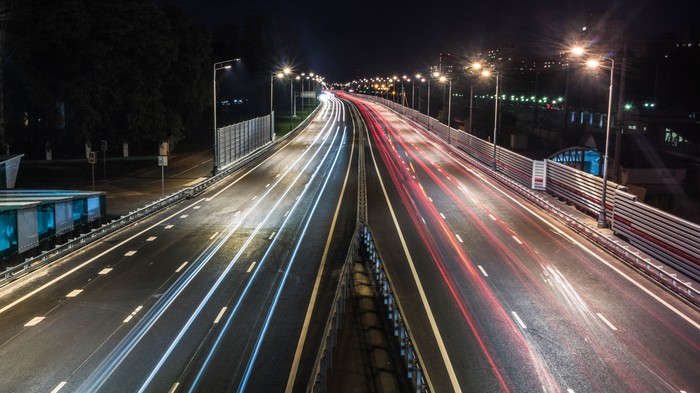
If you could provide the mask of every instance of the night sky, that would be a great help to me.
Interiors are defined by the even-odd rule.
[[[574,23],[579,15],[591,11],[624,21],[630,38],[659,35],[667,32],[678,33],[686,26],[699,24],[700,2],[689,0],[648,0],[530,1],[487,0],[483,1],[449,0],[436,2],[408,0],[351,0],[346,2],[313,0],[283,1],[277,0],[235,1],[211,0],[159,0],[159,4],[170,4],[179,7],[198,24],[211,28],[230,21],[240,21],[244,16],[263,13],[280,15],[292,21],[306,51],[311,54],[311,68],[325,76],[327,81],[345,82],[357,77],[409,73],[435,63],[440,52],[466,53],[503,44],[554,52],[575,34],[580,26]]]

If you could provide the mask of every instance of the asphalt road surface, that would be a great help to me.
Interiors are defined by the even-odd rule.
[[[306,127],[280,142],[261,159],[245,167],[196,198],[178,204],[0,290],[0,372],[3,392],[267,391],[303,390],[308,382],[338,277],[356,222],[356,153],[354,120],[340,100],[325,96],[317,117]]]
[[[692,392],[700,387],[700,313],[551,218],[477,170],[459,161],[445,144],[415,124],[374,103],[353,98],[369,123],[366,156],[369,221],[381,256],[392,279],[435,392],[545,391],[550,392]]]

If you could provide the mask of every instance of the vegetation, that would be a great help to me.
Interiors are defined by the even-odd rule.
[[[212,32],[196,25],[177,9],[159,6],[152,0],[24,0],[1,2],[3,14],[0,48],[0,70],[4,71],[4,95],[5,133],[0,135],[0,154],[4,143],[9,144],[11,153],[24,153],[28,158],[43,157],[45,147],[50,147],[54,158],[79,157],[84,153],[84,144],[91,143],[94,150],[99,150],[100,140],[108,140],[110,148],[120,148],[123,142],[129,142],[130,154],[153,154],[159,141],[168,139],[176,143],[200,128],[211,126],[212,64],[223,59],[245,58],[247,77],[254,82],[243,92],[252,102],[247,109],[257,115],[268,109],[265,103],[269,98],[269,77],[274,59],[268,54],[275,51],[283,56],[298,52],[292,35],[275,33],[284,28],[283,23],[262,15],[248,18],[240,28],[234,21]],[[257,98],[250,96],[251,91],[259,91]]]

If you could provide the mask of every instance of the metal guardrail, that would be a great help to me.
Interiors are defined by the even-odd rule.
[[[348,252],[339,277],[339,281],[329,315],[324,330],[322,343],[317,354],[312,373],[312,378],[307,388],[307,392],[321,393],[326,392],[327,374],[332,365],[334,348],[337,342],[338,333],[341,317],[344,312],[348,297],[349,287],[352,281],[352,273],[359,246],[360,225],[359,222],[355,229]]]
[[[618,189],[615,194],[615,206],[613,218],[613,229],[627,238],[631,244],[700,283],[700,225],[684,220],[660,210],[638,202],[636,196]]]
[[[414,392],[431,392],[429,377],[424,371],[422,358],[415,344],[415,340],[409,325],[404,316],[404,312],[391,281],[389,274],[384,267],[379,252],[374,243],[371,232],[366,225],[362,225],[360,232],[362,245],[373,273],[373,279],[375,286],[381,295],[385,306],[387,314],[392,323],[393,331],[393,336],[399,340],[400,355],[406,367],[408,380]]]

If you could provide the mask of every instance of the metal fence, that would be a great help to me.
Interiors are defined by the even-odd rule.
[[[225,168],[255,150],[273,141],[274,137],[271,122],[271,114],[265,116],[256,118],[235,124],[222,127],[217,130],[219,152],[218,157],[219,161],[218,168]]]
[[[412,386],[412,392],[430,392],[430,382],[423,368],[423,362],[419,351],[415,344],[415,340],[407,320],[404,317],[405,313],[396,294],[389,275],[384,266],[370,230],[366,225],[362,225],[360,234],[362,247],[372,271],[375,287],[379,293],[387,314],[392,325],[392,333],[399,343],[400,355],[406,368],[408,381]]]

